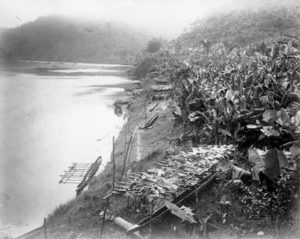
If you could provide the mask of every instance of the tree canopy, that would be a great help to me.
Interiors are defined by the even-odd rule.
[[[155,53],[161,49],[162,45],[162,44],[158,39],[154,38],[152,38],[147,44],[147,46],[146,51],[150,53]]]
[[[34,21],[13,29],[7,29],[0,32],[1,43],[0,47],[17,59],[32,60],[84,62],[99,63],[115,63],[130,64],[134,63],[136,55],[144,48],[146,43],[149,38],[144,34],[123,24],[108,22],[94,22],[55,15],[51,16],[41,17]]]

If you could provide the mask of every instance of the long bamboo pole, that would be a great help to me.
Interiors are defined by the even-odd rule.
[[[125,174],[126,170],[126,166],[129,150],[130,152],[130,148],[132,140],[132,135],[130,138],[126,152],[125,159],[124,157],[123,167],[121,175],[121,181],[123,177]]]
[[[150,204],[150,219],[149,217],[150,223],[150,237],[152,237],[152,221],[153,207],[153,202],[151,199]]]
[[[116,168],[115,161],[115,149],[114,138],[113,136],[113,140],[112,153],[113,167],[113,173],[112,184],[112,188],[114,191],[115,183],[115,172]]]
[[[44,218],[43,229],[44,227],[44,235],[45,239],[47,239],[47,233],[46,222],[46,218]]]

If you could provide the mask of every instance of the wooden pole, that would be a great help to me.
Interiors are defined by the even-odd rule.
[[[152,236],[152,221],[153,207],[153,202],[151,199],[150,204],[150,239]]]
[[[125,129],[124,145],[124,161],[126,157],[127,147],[127,141],[128,127],[128,123],[129,125],[128,121],[127,121]]]
[[[128,147],[127,146],[127,136],[129,129],[129,115],[128,117],[125,129],[124,146],[124,160],[123,167],[120,179],[121,182],[124,173],[125,171],[124,167],[125,165],[127,154]]]
[[[195,195],[196,203],[197,207],[196,208],[196,212],[198,212],[199,206],[199,201],[198,194],[198,190],[196,190],[197,189],[195,186]]]
[[[132,141],[132,137],[131,135],[129,142],[126,152],[125,158],[124,159],[122,172],[121,177],[121,180],[125,174],[126,170],[126,166],[128,155],[130,151]]]
[[[44,227],[44,235],[45,239],[47,239],[47,235],[46,222],[46,218],[44,218],[43,229]]]
[[[105,224],[106,212],[109,205],[109,197],[107,197],[106,200],[106,205],[105,205],[103,217],[102,222],[101,230],[100,234],[100,238],[102,238],[103,237],[104,225]]]
[[[116,167],[115,162],[115,156],[114,141],[114,136],[113,138],[112,154],[113,164],[113,171],[112,186],[112,190],[114,190],[115,184],[115,171]]]

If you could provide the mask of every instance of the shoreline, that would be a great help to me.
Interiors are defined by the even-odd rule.
[[[142,96],[132,99],[127,113],[128,117],[126,121],[115,140],[116,181],[118,181],[123,169],[123,164],[125,152],[125,140],[127,145],[130,137],[136,129],[136,126],[149,120],[154,113],[159,113],[159,117],[153,125],[151,129],[143,130],[138,130],[137,134],[132,143],[132,150],[127,165],[126,173],[131,172],[137,172],[150,167],[158,160],[162,159],[165,155],[166,150],[171,146],[170,139],[179,136],[179,130],[173,131],[170,116],[170,109],[166,101],[160,101],[154,111],[149,113],[149,107],[153,102]],[[63,235],[72,228],[72,234],[76,234],[83,230],[89,235],[93,237],[95,228],[90,226],[96,222],[100,223],[98,217],[104,206],[103,199],[111,188],[112,180],[112,155],[104,169],[92,179],[87,189],[82,194],[67,205],[62,205],[55,210],[48,219],[53,238],[59,238]],[[122,215],[126,219],[132,222],[132,218],[124,216],[124,203],[123,199],[113,200],[111,208],[113,208],[116,215]],[[107,227],[107,232],[111,237],[113,232],[120,233],[119,228],[117,231],[114,224]],[[72,213],[75,207],[83,210],[77,211],[76,215]],[[85,199],[91,199],[91,201],[85,201]],[[85,221],[85,223],[80,223],[80,221]],[[64,211],[64,215],[60,214]],[[85,216],[89,213],[89,217]]]
[[[0,70],[2,71],[23,73],[50,76],[64,76],[68,77],[81,76],[116,76],[127,76],[127,71],[131,69],[134,66],[130,65],[97,64],[83,63],[59,62],[29,61],[14,61],[0,64]]]

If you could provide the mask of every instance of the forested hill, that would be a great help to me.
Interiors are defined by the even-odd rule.
[[[122,24],[106,22],[98,22],[79,19],[63,16],[54,15],[52,16],[41,17],[34,21],[13,29],[8,29],[0,31],[0,48],[3,56],[16,59],[33,60],[56,61],[82,62],[95,63],[111,63],[130,64],[134,63],[136,57],[149,39],[147,35]]]
[[[238,46],[245,46],[252,43],[263,41],[280,37],[299,38],[300,34],[300,12],[299,7],[267,7],[263,9],[255,10],[252,9],[215,15],[195,21],[187,31],[179,37],[177,43],[187,47],[193,47],[203,44],[214,44],[218,42],[221,42],[227,46],[235,47]]]

